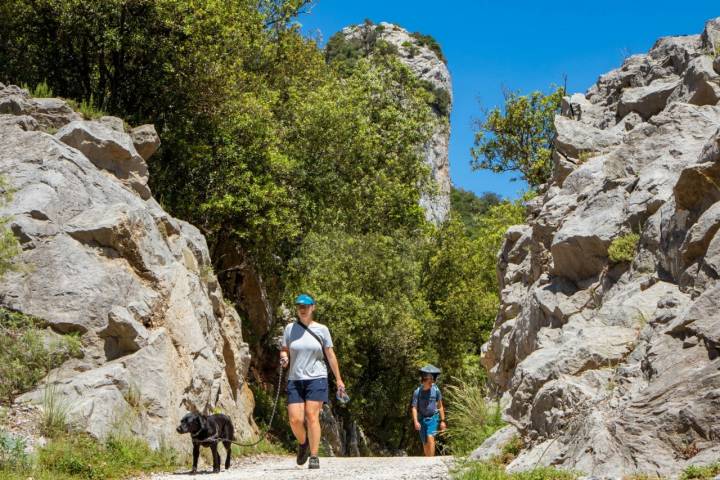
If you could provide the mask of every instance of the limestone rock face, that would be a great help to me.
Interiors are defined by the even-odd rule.
[[[502,302],[490,340],[483,347],[483,360],[495,389],[507,402],[506,417],[524,439],[526,449],[508,468],[513,471],[546,464],[578,470],[592,476],[619,477],[636,474],[674,476],[687,466],[716,460],[720,453],[720,280],[720,76],[711,54],[720,42],[720,19],[708,22],[702,35],[662,38],[647,54],[630,56],[621,67],[600,77],[587,93],[568,96],[556,121],[557,132],[554,178],[528,206],[528,224],[508,229],[499,257],[498,269]],[[627,260],[610,260],[609,247],[632,232],[640,237]]]
[[[70,407],[70,418],[77,426],[101,438],[120,423],[156,446],[164,442],[186,450],[189,442],[173,431],[187,410],[206,412],[218,407],[233,418],[239,438],[252,436],[257,430],[252,418],[253,397],[244,381],[250,358],[236,311],[223,302],[223,294],[212,270],[206,240],[196,227],[168,215],[151,196],[147,186],[147,165],[119,119],[105,118],[97,122],[83,121],[72,111],[32,99],[15,86],[0,89],[0,105],[18,105],[22,108],[7,108],[0,125],[0,173],[15,191],[12,200],[0,214],[11,217],[10,225],[23,246],[19,260],[27,267],[0,280],[0,305],[42,318],[57,333],[81,333],[83,358],[70,360],[47,376],[46,384],[54,384],[60,399]],[[42,403],[44,388],[21,395],[19,402]],[[63,124],[54,136],[36,128]],[[17,121],[5,120],[14,114]]]
[[[421,198],[421,205],[425,210],[427,219],[435,223],[442,223],[449,215],[451,184],[449,158],[449,139],[450,135],[449,110],[452,100],[452,86],[450,73],[445,63],[436,52],[406,30],[394,24],[382,22],[378,24],[364,24],[346,27],[340,32],[348,39],[372,38],[386,42],[396,49],[397,58],[411,70],[419,79],[423,81],[438,94],[445,95],[448,102],[447,110],[443,111],[436,108],[434,112],[437,120],[431,139],[424,147],[425,161],[430,168],[438,190]]]

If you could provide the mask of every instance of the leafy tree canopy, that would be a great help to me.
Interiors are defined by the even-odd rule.
[[[520,173],[520,178],[525,181],[532,187],[536,187],[548,181],[552,172],[552,144],[555,136],[554,117],[559,112],[564,91],[561,87],[546,95],[538,91],[523,96],[515,92],[505,92],[505,104],[502,109],[497,107],[487,112],[484,119],[477,122],[474,146],[471,151],[473,169],[488,169],[496,173],[512,171]]]

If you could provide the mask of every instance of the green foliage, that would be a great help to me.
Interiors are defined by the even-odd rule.
[[[554,124],[554,116],[559,112],[564,90],[559,88],[547,95],[537,91],[525,96],[512,92],[505,92],[505,104],[502,109],[497,107],[486,113],[485,118],[478,122],[472,154],[473,158],[472,164],[474,169],[488,169],[496,173],[511,171],[519,172],[523,180],[533,187],[547,182],[552,172],[552,143],[555,135]]]
[[[452,187],[450,197],[452,214],[465,226],[467,234],[472,237],[477,231],[479,218],[488,211],[490,207],[501,203],[501,199],[496,193],[487,192],[479,197],[471,191],[464,190],[456,187]]]
[[[444,387],[445,402],[447,406],[448,428],[445,433],[452,453],[457,456],[463,456],[468,454],[499,429],[503,427],[504,423],[501,419],[501,410],[499,404],[489,404],[486,400],[485,390],[476,382],[456,381],[455,385],[448,385]]]
[[[441,87],[437,87],[431,82],[423,79],[420,84],[430,93],[431,97],[429,104],[437,114],[446,117],[450,115],[452,104],[452,100],[449,91]]]
[[[7,472],[20,472],[26,469],[30,466],[30,459],[26,452],[26,442],[20,437],[16,437],[4,431],[0,430],[0,473]]]
[[[58,336],[51,340],[43,329],[43,322],[39,319],[0,308],[0,400],[10,401],[17,394],[28,390],[35,386],[50,370],[60,365],[70,358],[81,356],[79,339],[73,335]]]
[[[680,477],[681,480],[699,479],[704,480],[709,480],[714,478],[720,474],[720,462],[716,462],[710,465],[702,466],[690,466],[685,469],[682,473]]]
[[[153,451],[144,441],[136,438],[111,436],[103,442],[82,434],[77,434],[58,438],[39,450],[37,470],[55,475],[59,478],[97,480],[98,479],[119,479],[146,472],[165,471],[178,467],[178,454],[166,446]]]
[[[25,83],[21,84],[21,88],[22,88],[28,91],[31,97],[38,98],[50,98],[54,97],[53,91],[44,80],[37,84],[34,88],[30,87]]]
[[[423,34],[419,32],[415,32],[410,35],[421,45],[425,46],[432,50],[443,63],[447,63],[447,59],[444,55],[440,46],[436,39],[430,35]]]
[[[571,471],[560,470],[550,467],[542,467],[527,471],[512,473],[506,473],[504,467],[490,463],[472,462],[462,464],[453,477],[456,480],[573,480],[579,477],[579,474]]]
[[[624,262],[631,262],[634,257],[640,237],[640,235],[635,233],[628,233],[617,238],[613,239],[608,249],[608,256],[611,262],[617,263]]]

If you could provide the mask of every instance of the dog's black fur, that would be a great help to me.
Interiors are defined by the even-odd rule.
[[[218,443],[222,442],[225,448],[227,454],[225,464],[226,470],[229,469],[231,460],[231,441],[234,440],[234,428],[231,419],[227,416],[222,414],[218,414],[206,416],[196,413],[188,413],[181,419],[181,423],[177,428],[177,432],[181,434],[190,433],[193,445],[193,456],[192,473],[196,473],[199,454],[201,445],[211,449],[213,458],[213,472],[216,473],[220,471],[220,456],[218,452]]]

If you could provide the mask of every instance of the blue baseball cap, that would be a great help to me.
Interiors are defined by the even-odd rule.
[[[314,299],[309,295],[307,294],[299,294],[295,299],[295,304],[298,305],[314,305],[315,303]]]

